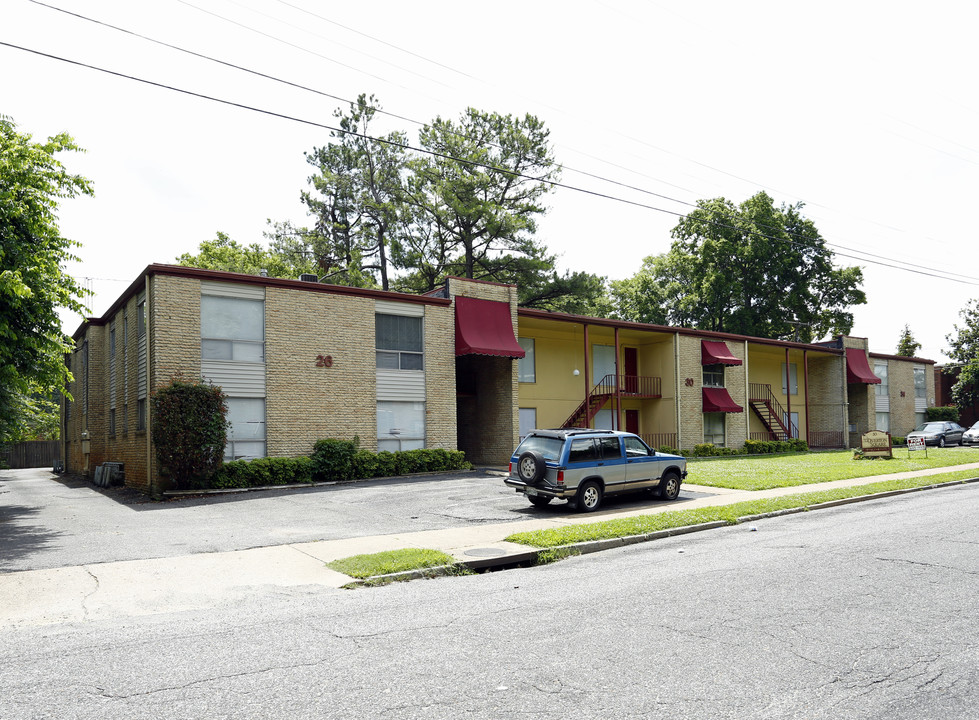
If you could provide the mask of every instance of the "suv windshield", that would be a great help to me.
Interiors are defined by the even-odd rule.
[[[559,438],[553,437],[544,437],[531,435],[524,439],[515,452],[516,456],[528,451],[537,451],[547,460],[556,462],[559,460],[563,445],[563,441]]]

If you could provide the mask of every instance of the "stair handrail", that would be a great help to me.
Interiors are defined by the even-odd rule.
[[[766,403],[772,412],[772,416],[787,438],[796,437],[783,421],[783,417],[788,418],[788,423],[798,430],[791,421],[791,419],[783,408],[781,404],[772,392],[770,384],[756,383],[749,383],[749,403],[755,401]]]

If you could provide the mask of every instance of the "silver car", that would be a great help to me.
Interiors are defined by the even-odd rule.
[[[570,500],[581,512],[591,512],[598,508],[606,494],[640,490],[654,491],[666,500],[676,500],[682,481],[687,475],[685,457],[655,452],[637,435],[618,431],[572,428],[553,430],[532,430],[512,454],[506,485],[527,496],[534,506],[544,506],[556,498]]]
[[[979,443],[979,422],[976,422],[962,434],[962,442],[970,444],[975,443]]]

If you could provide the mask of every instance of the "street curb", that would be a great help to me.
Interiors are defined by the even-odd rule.
[[[536,563],[543,554],[562,553],[566,555],[587,554],[677,536],[732,526],[728,521],[719,520],[706,523],[667,529],[648,533],[576,543],[545,548],[536,548],[500,557],[461,561],[453,564],[372,577],[360,580],[354,579],[346,587],[350,588],[453,575],[462,567],[472,570],[482,570],[528,562]],[[738,518],[734,524],[743,524],[769,518],[773,518],[918,492],[974,483],[979,483],[979,477],[857,496]]]

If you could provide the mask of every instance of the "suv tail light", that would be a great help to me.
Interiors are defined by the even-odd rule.
[[[512,474],[512,462],[510,462],[508,466],[508,473],[511,474]]]
[[[564,470],[559,470],[557,473],[557,484],[562,485],[563,485],[565,481],[564,478]]]

